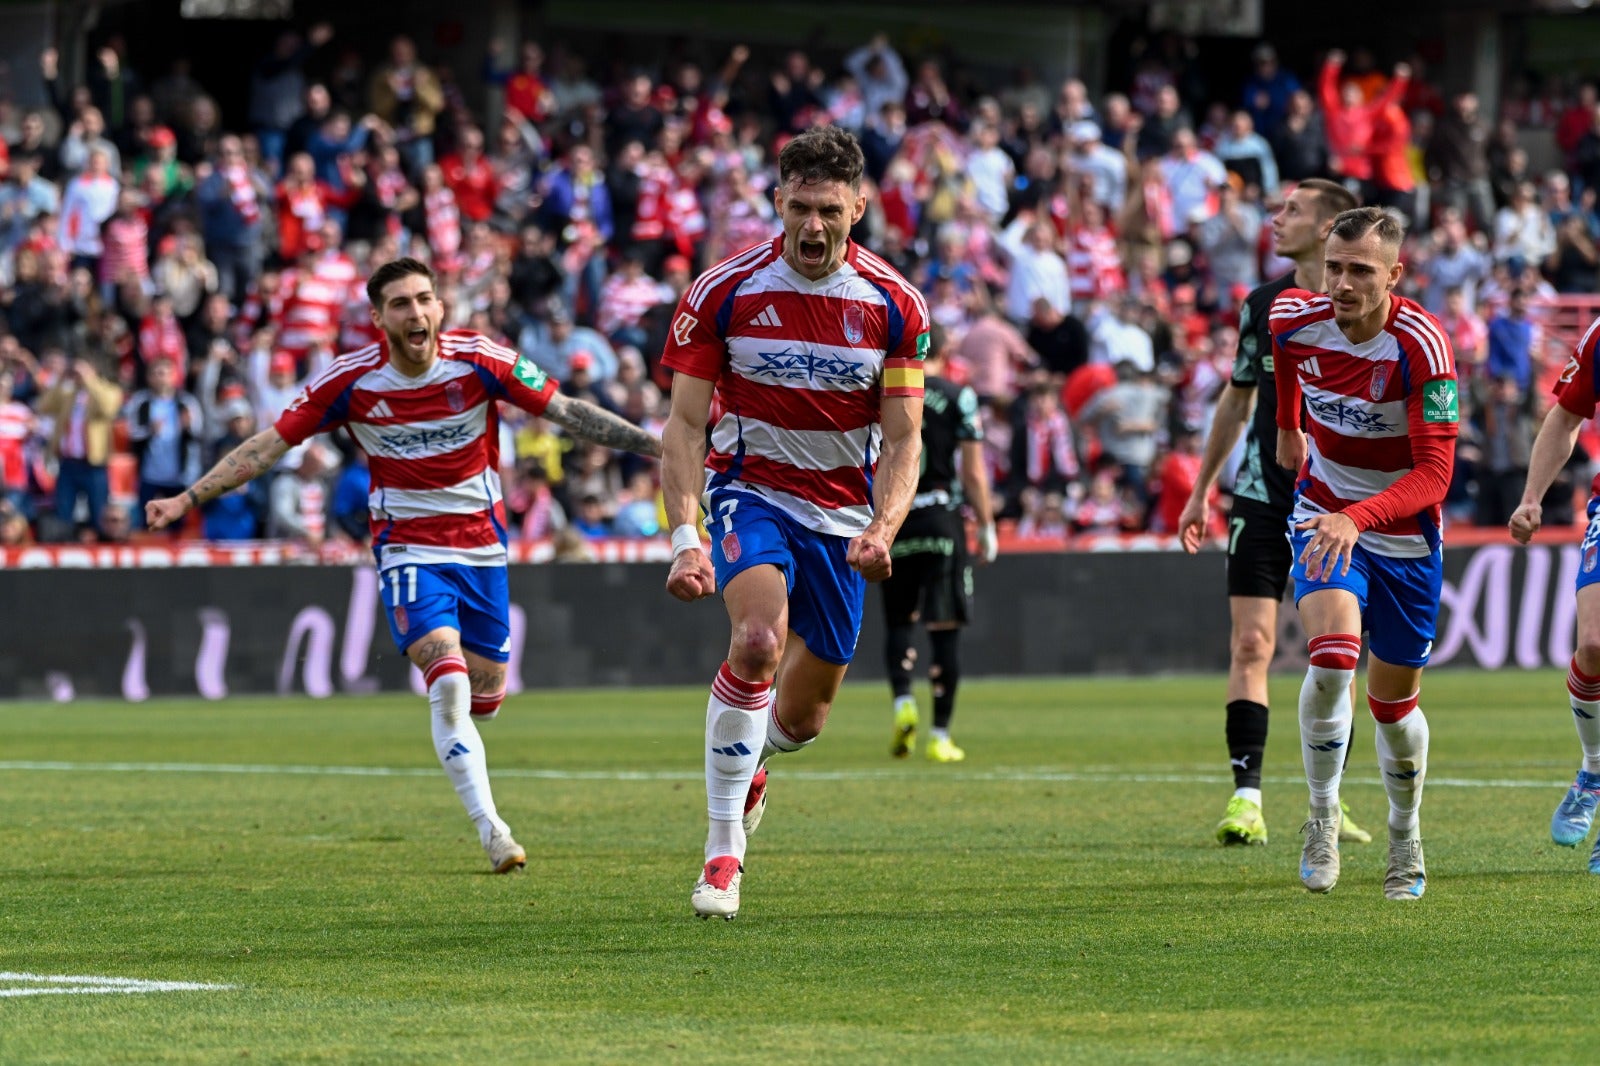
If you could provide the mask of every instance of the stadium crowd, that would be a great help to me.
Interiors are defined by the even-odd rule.
[[[519,349],[562,381],[562,388],[658,430],[670,374],[658,365],[674,303],[701,268],[780,231],[770,203],[777,149],[798,130],[830,121],[855,131],[867,153],[869,210],[855,235],[923,288],[953,375],[974,386],[985,407],[986,453],[1004,517],[1023,538],[1172,528],[1193,483],[1211,407],[1233,364],[1241,297],[1289,267],[1270,252],[1273,208],[1296,180],[1331,175],[1404,215],[1410,226],[1402,291],[1440,316],[1454,341],[1462,379],[1462,437],[1448,509],[1454,519],[1502,524],[1516,505],[1552,367],[1541,338],[1540,300],[1558,293],[1594,293],[1600,274],[1600,106],[1594,85],[1511,86],[1498,117],[1483,115],[1473,94],[1445,95],[1415,58],[1382,71],[1371,54],[1330,52],[1317,70],[1292,72],[1262,43],[1246,76],[1206,68],[1192,42],[1170,35],[1139,42],[1128,83],[1095,99],[1078,79],[1047,86],[1025,69],[992,86],[934,56],[903,57],[883,35],[840,57],[791,50],[764,65],[741,45],[711,68],[686,60],[598,77],[578,51],[531,42],[493,47],[480,72],[505,101],[497,122],[467,102],[486,95],[398,36],[370,69],[331,25],[283,33],[250,70],[248,113],[225,115],[182,65],[149,81],[120,36],[93,51],[83,83],[65,84],[53,49],[39,57],[50,106],[26,111],[0,99],[0,544],[137,538],[143,500],[177,493],[218,456],[275,418],[333,355],[376,340],[362,286],[372,266],[406,253],[434,264],[452,325],[479,330]],[[505,409],[500,452],[511,536],[555,540],[580,559],[588,538],[662,535],[656,464],[578,444],[550,425]],[[212,503],[178,535],[221,541],[282,537],[310,544],[366,538],[366,473],[355,450],[330,440],[297,447],[275,477]],[[1517,131],[1550,128],[1562,158],[1536,174]]]

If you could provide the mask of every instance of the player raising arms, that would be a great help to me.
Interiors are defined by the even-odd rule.
[[[1187,552],[1198,553],[1208,525],[1210,492],[1223,465],[1245,431],[1245,455],[1236,480],[1229,526],[1227,573],[1231,631],[1225,731],[1236,789],[1215,832],[1222,844],[1266,844],[1268,835],[1262,808],[1262,767],[1268,731],[1268,671],[1274,655],[1278,616],[1292,560],[1285,528],[1294,504],[1295,474],[1276,465],[1276,398],[1268,314],[1274,300],[1288,288],[1322,292],[1324,246],[1335,216],[1356,206],[1356,198],[1341,185],[1321,178],[1301,182],[1287,197],[1271,222],[1275,254],[1293,259],[1295,271],[1254,289],[1241,306],[1238,347],[1231,379],[1218,400],[1197,480],[1178,521],[1180,538]],[[1365,843],[1372,839],[1341,810],[1340,840]]]
[[[707,711],[705,769],[710,832],[692,906],[701,917],[737,915],[747,834],[755,829],[766,806],[766,758],[802,748],[820,734],[859,637],[867,580],[880,581],[891,574],[890,547],[913,499],[917,477],[928,315],[922,296],[884,261],[848,239],[866,206],[860,188],[864,157],[854,137],[837,127],[819,127],[796,136],[781,150],[775,203],[784,234],[733,256],[705,272],[680,299],[663,363],[675,371],[669,420],[663,431],[663,490],[674,550],[667,590],[686,602],[721,591],[732,628],[729,652],[712,685]],[[702,492],[711,540],[710,557],[702,549],[699,530]]]
[[[506,401],[596,443],[652,456],[661,454],[658,439],[612,414],[558,393],[556,383],[526,359],[474,332],[441,330],[444,313],[429,266],[407,257],[379,266],[367,283],[372,320],[384,333],[378,342],[338,358],[292,403],[275,424],[243,442],[183,494],[150,502],[146,515],[153,530],[181,520],[187,512],[267,472],[287,450],[314,435],[344,426],[369,459],[371,530],[383,602],[397,647],[422,671],[428,689],[435,753],[474,823],[497,874],[525,866],[527,856],[495,809],[476,720],[495,717],[503,697],[510,644],[505,515],[499,482],[497,401]]]
[[[1576,576],[1577,640],[1567,679],[1569,700],[1584,759],[1575,779],[1550,821],[1552,839],[1558,844],[1572,848],[1587,840],[1600,799],[1600,565],[1600,478],[1595,477],[1587,510],[1589,521]],[[1596,359],[1596,347],[1600,342],[1599,318],[1583,334],[1556,385],[1557,403],[1549,410],[1532,448],[1526,484],[1520,504],[1508,522],[1511,536],[1526,545],[1542,525],[1542,499],[1571,454],[1582,422],[1595,416],[1600,387],[1600,363]],[[1588,860],[1589,872],[1600,875],[1600,845],[1598,841]]]
[[[1398,259],[1403,233],[1400,223],[1376,207],[1341,212],[1325,245],[1325,295],[1289,288],[1273,303],[1270,320],[1277,379],[1278,462],[1301,471],[1292,524],[1296,600],[1309,641],[1310,664],[1299,700],[1300,739],[1312,806],[1299,870],[1308,890],[1327,893],[1339,879],[1339,786],[1353,715],[1349,690],[1361,649],[1361,633],[1369,633],[1368,703],[1376,724],[1376,749],[1389,804],[1389,859],[1383,894],[1391,900],[1420,899],[1426,880],[1418,816],[1428,751],[1428,726],[1418,704],[1420,678],[1434,638],[1442,581],[1441,507],[1451,476],[1458,419],[1456,380],[1448,337],[1434,317],[1393,291],[1404,270]],[[1310,438],[1301,432],[1302,394]]]

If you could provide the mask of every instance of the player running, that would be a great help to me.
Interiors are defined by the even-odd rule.
[[[933,725],[925,753],[928,760],[943,763],[962,761],[966,753],[952,741],[949,731],[960,674],[958,646],[960,628],[970,621],[973,578],[961,508],[964,502],[971,504],[978,523],[979,561],[987,566],[997,555],[997,539],[983,449],[983,434],[976,391],[943,378],[946,337],[940,325],[930,325],[931,346],[925,362],[924,408],[921,432],[922,470],[911,509],[892,548],[893,574],[881,585],[887,630],[886,658],[893,699],[893,733],[890,755],[903,758],[912,752],[919,720],[912,684],[915,662],[914,627],[920,620],[928,632],[932,652],[928,672],[933,701]]]
[[[795,137],[781,151],[775,203],[784,233],[725,260],[704,273],[680,299],[663,362],[674,371],[671,411],[664,433],[663,490],[675,554],[666,587],[679,600],[693,600],[721,590],[732,628],[729,652],[713,683],[707,711],[705,770],[710,823],[703,870],[691,897],[696,914],[732,918],[738,913],[746,836],[756,828],[766,805],[766,758],[799,750],[820,734],[859,637],[866,582],[890,576],[890,547],[911,503],[917,478],[928,318],[923,296],[883,260],[848,239],[866,207],[861,191],[863,155],[853,136],[836,127],[819,127]],[[701,492],[711,543],[709,557],[700,541]]]
[[[1457,386],[1449,341],[1439,322],[1413,302],[1392,293],[1404,270],[1398,258],[1404,230],[1378,207],[1341,212],[1325,245],[1325,295],[1289,288],[1275,300],[1270,319],[1275,363],[1286,372],[1277,382],[1278,462],[1301,472],[1291,527],[1297,604],[1307,636],[1310,662],[1299,700],[1300,733],[1311,806],[1299,870],[1309,891],[1329,892],[1339,876],[1339,786],[1354,715],[1349,690],[1361,649],[1361,633],[1369,633],[1368,703],[1376,724],[1376,749],[1389,804],[1389,859],[1383,894],[1394,901],[1421,898],[1426,882],[1418,813],[1426,770],[1429,728],[1418,704],[1420,676],[1431,651],[1442,585],[1441,504],[1450,481],[1458,426]],[[1302,394],[1310,438],[1301,432]]]
[[[1230,381],[1217,401],[1199,475],[1177,525],[1185,551],[1198,553],[1208,524],[1209,495],[1223,465],[1245,432],[1245,452],[1234,488],[1229,527],[1227,574],[1231,630],[1225,730],[1236,789],[1215,832],[1222,845],[1264,845],[1269,839],[1262,806],[1262,767],[1268,731],[1268,671],[1274,656],[1279,607],[1286,589],[1292,558],[1285,528],[1293,508],[1295,477],[1275,463],[1277,435],[1276,404],[1269,312],[1274,300],[1289,288],[1322,292],[1324,244],[1337,215],[1356,206],[1356,198],[1341,185],[1321,178],[1302,181],[1288,196],[1272,221],[1274,253],[1295,261],[1295,271],[1254,289],[1241,306],[1238,348]],[[1371,836],[1355,824],[1342,804],[1340,840],[1369,843]]]
[[[1600,564],[1600,478],[1595,478],[1587,511],[1590,522],[1583,542],[1576,579],[1577,641],[1567,680],[1570,704],[1584,759],[1574,782],[1552,816],[1551,837],[1560,846],[1575,847],[1587,840],[1600,799]],[[1520,504],[1508,522],[1511,536],[1526,545],[1542,525],[1542,499],[1571,454],[1582,422],[1595,416],[1600,389],[1600,367],[1595,350],[1600,341],[1599,318],[1582,334],[1554,389],[1558,401],[1548,412],[1532,448],[1526,484]],[[1598,840],[1588,859],[1589,872],[1600,875],[1600,844]]]
[[[495,809],[476,720],[493,719],[503,699],[510,644],[505,515],[499,486],[498,400],[552,420],[581,438],[650,456],[660,455],[659,440],[612,414],[557,392],[557,384],[527,359],[475,332],[441,330],[444,313],[429,266],[404,257],[381,266],[366,283],[373,321],[384,333],[378,342],[340,357],[309,384],[274,424],[241,444],[183,494],[150,502],[146,512],[152,530],[179,521],[191,510],[267,472],[290,448],[319,433],[346,427],[355,444],[369,456],[371,530],[383,602],[396,645],[419,669],[427,682],[435,753],[477,829],[496,874],[523,867],[527,856]]]

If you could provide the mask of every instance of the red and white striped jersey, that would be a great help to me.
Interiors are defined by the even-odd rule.
[[[1377,555],[1420,558],[1436,551],[1441,541],[1441,502],[1448,486],[1459,417],[1453,356],[1448,337],[1436,319],[1411,300],[1393,295],[1386,326],[1370,341],[1352,344],[1336,324],[1330,297],[1290,287],[1275,299],[1269,317],[1277,382],[1279,427],[1298,427],[1303,394],[1310,450],[1296,493],[1295,519],[1336,511],[1347,512],[1361,530],[1360,544]]]
[[[1109,225],[1094,229],[1077,224],[1069,230],[1066,258],[1072,298],[1074,305],[1096,299],[1103,299],[1126,289],[1126,281],[1114,231]]]
[[[1600,346],[1600,318],[1596,318],[1587,328],[1575,346],[1553,389],[1559,405],[1583,419],[1593,419],[1600,400],[1600,365],[1596,359],[1596,348]],[[1600,474],[1596,474],[1591,485],[1591,494],[1600,494]]]
[[[234,344],[237,351],[244,352],[250,348],[254,332],[268,326],[281,331],[287,301],[295,286],[295,270],[285,270],[279,276],[279,284],[271,293],[261,291],[259,280],[252,282],[248,288],[235,322]]]
[[[340,252],[319,257],[310,271],[301,271],[295,279],[293,291],[285,303],[279,348],[294,354],[299,361],[320,341],[337,344],[340,320],[345,306],[355,300],[365,301],[365,294],[360,290],[358,273],[352,261]]]
[[[671,299],[672,293],[668,289],[663,300],[664,285],[644,273],[631,279],[622,273],[616,273],[607,279],[600,291],[597,324],[601,333],[609,337],[620,329],[637,326],[644,315],[657,304]]]
[[[729,257],[703,274],[680,299],[662,362],[674,371],[716,382],[707,465],[711,488],[732,487],[756,493],[809,528],[836,536],[856,536],[872,519],[872,484],[880,443],[880,403],[883,396],[922,396],[921,358],[928,352],[928,311],[921,293],[879,257],[851,242],[841,269],[813,283],[782,260],[782,236]]]
[[[396,564],[504,565],[506,558],[506,520],[499,477],[499,424],[496,403],[503,400],[538,416],[556,393],[557,383],[524,357],[471,331],[448,331],[439,335],[439,357],[422,377],[409,378],[390,365],[386,340],[340,357],[311,382],[274,424],[287,443],[295,446],[315,434],[346,426],[369,459],[371,531],[380,570]]]

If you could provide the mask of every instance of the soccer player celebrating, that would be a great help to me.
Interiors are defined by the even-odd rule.
[[[1356,206],[1356,198],[1339,183],[1312,178],[1294,188],[1272,220],[1274,254],[1294,260],[1295,271],[1254,289],[1241,306],[1238,345],[1231,379],[1218,400],[1197,479],[1177,526],[1186,552],[1197,553],[1206,533],[1211,488],[1242,432],[1246,433],[1244,458],[1235,485],[1229,527],[1227,570],[1231,631],[1225,731],[1236,789],[1215,832],[1222,844],[1264,845],[1269,837],[1262,809],[1262,767],[1268,731],[1268,671],[1274,655],[1278,615],[1292,560],[1285,530],[1294,503],[1294,474],[1276,465],[1277,420],[1269,314],[1273,301],[1288,288],[1322,292],[1324,244],[1337,214]],[[1367,843],[1371,839],[1341,806],[1340,840]]]
[[[1551,823],[1552,840],[1561,846],[1574,847],[1587,840],[1600,799],[1600,565],[1600,478],[1595,478],[1588,507],[1589,522],[1576,575],[1577,641],[1567,680],[1569,699],[1584,759],[1576,779],[1555,811]],[[1526,545],[1542,525],[1542,499],[1571,454],[1582,423],[1595,415],[1600,388],[1600,369],[1595,350],[1600,341],[1599,318],[1583,334],[1554,388],[1558,400],[1548,413],[1534,443],[1523,498],[1508,523],[1511,536]],[[1600,875],[1600,845],[1598,841],[1588,860],[1589,872]]]
[[[997,555],[997,539],[982,445],[983,437],[977,394],[944,378],[945,334],[940,325],[930,326],[931,347],[925,362],[924,412],[922,426],[922,470],[910,512],[892,548],[893,573],[881,586],[887,627],[887,665],[894,701],[891,755],[905,758],[913,749],[919,714],[911,688],[916,655],[912,635],[919,619],[928,631],[932,654],[928,673],[933,699],[933,727],[925,755],[933,762],[950,763],[966,758],[948,735],[960,673],[958,650],[959,629],[969,621],[973,580],[961,510],[964,497],[977,517],[980,563],[989,564]]]
[[[911,504],[917,478],[928,316],[922,295],[883,260],[848,239],[864,211],[862,150],[851,135],[836,127],[818,127],[796,136],[781,151],[775,203],[784,234],[712,266],[685,292],[677,307],[663,362],[674,371],[670,412],[663,434],[663,490],[674,550],[667,590],[685,602],[721,591],[732,629],[728,655],[712,685],[707,713],[705,771],[710,826],[701,876],[692,893],[692,908],[703,917],[737,915],[747,834],[755,830],[766,805],[766,758],[800,749],[820,734],[858,640],[867,580],[881,581],[891,573],[891,544]],[[698,522],[703,491],[711,551],[702,550]]]
[[[335,359],[271,426],[242,443],[181,495],[151,501],[146,512],[152,530],[179,521],[191,510],[267,472],[291,448],[315,434],[344,427],[369,459],[371,529],[381,596],[396,645],[421,671],[427,682],[435,753],[474,823],[496,874],[525,866],[526,854],[496,810],[476,721],[494,718],[503,699],[510,646],[505,517],[499,482],[497,401],[504,401],[563,426],[575,435],[604,445],[652,456],[661,454],[657,438],[594,406],[561,395],[556,383],[525,358],[472,331],[441,331],[444,313],[430,268],[418,260],[403,257],[380,266],[366,283],[372,320],[384,332],[380,341]]]
[[[1310,664],[1298,702],[1302,750],[1311,797],[1299,875],[1309,891],[1328,892],[1339,879],[1339,786],[1354,713],[1349,693],[1365,630],[1370,636],[1367,701],[1376,723],[1376,750],[1389,804],[1389,858],[1383,894],[1391,900],[1420,899],[1426,882],[1418,815],[1427,762],[1428,728],[1418,703],[1420,676],[1432,648],[1442,583],[1441,506],[1451,476],[1458,425],[1457,386],[1448,336],[1432,315],[1392,291],[1404,271],[1398,257],[1404,231],[1396,220],[1377,208],[1359,208],[1337,215],[1325,248],[1325,295],[1289,288],[1274,301],[1269,318],[1277,380],[1278,462],[1301,472],[1291,527],[1297,604],[1309,641]],[[1301,429],[1303,395],[1309,438]]]

